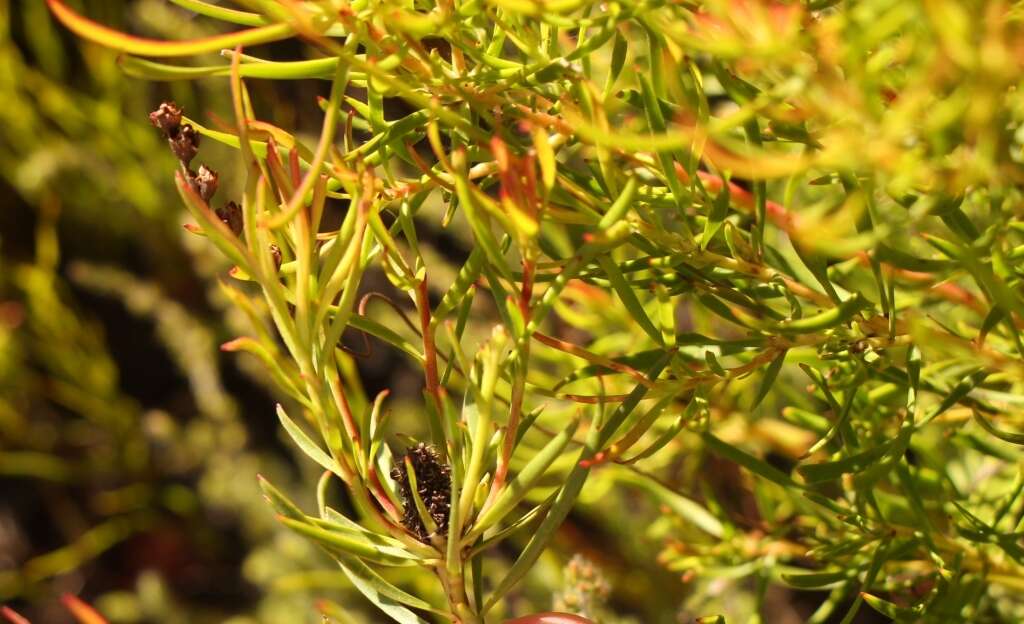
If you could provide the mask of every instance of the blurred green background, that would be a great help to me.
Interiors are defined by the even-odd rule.
[[[68,622],[57,598],[63,592],[79,593],[115,621],[189,622],[220,621],[240,613],[270,622],[293,609],[309,609],[308,587],[279,590],[290,572],[302,570],[315,555],[304,543],[278,532],[258,496],[253,475],[261,470],[292,482],[300,477],[289,453],[277,441],[271,422],[273,399],[258,368],[220,353],[217,345],[231,336],[232,315],[225,313],[210,276],[223,269],[205,249],[186,240],[169,175],[173,162],[144,116],[161,98],[172,97],[192,105],[219,106],[217,88],[150,85],[124,78],[111,54],[79,43],[52,21],[43,2],[0,3],[0,193],[4,207],[0,220],[0,590],[0,599],[36,622]],[[81,7],[114,25],[129,22],[166,34],[197,29],[162,3],[129,3],[104,0]]]

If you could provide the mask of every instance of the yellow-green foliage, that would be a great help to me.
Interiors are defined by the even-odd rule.
[[[691,591],[668,593],[642,556],[609,562],[613,585],[647,607],[645,622],[722,613],[738,621],[779,621],[783,588],[823,592],[809,621],[852,620],[868,607],[898,621],[1017,621],[1024,576],[1021,421],[1024,226],[1020,222],[1023,14],[1016,4],[994,0],[755,1],[539,0],[243,2],[243,11],[192,0],[174,2],[225,27],[214,37],[168,41],[128,36],[49,0],[52,11],[79,37],[121,52],[124,71],[153,81],[219,77],[232,95],[232,125],[213,128],[196,109],[163,130],[179,146],[189,132],[237,148],[239,194],[212,197],[187,157],[174,175],[197,230],[235,266],[227,292],[255,329],[225,346],[260,357],[289,401],[277,410],[289,438],[323,469],[316,506],[298,507],[266,481],[263,488],[285,526],[324,548],[361,592],[396,622],[490,622],[539,608],[518,598],[550,580],[552,546],[571,511],[588,517],[595,532],[563,547],[636,554],[656,539],[665,544],[659,563],[681,576]],[[406,356],[423,374],[417,425],[390,426],[387,393],[365,397],[345,349],[361,334]],[[248,95],[263,80],[327,80],[320,135],[306,138]],[[453,480],[440,484],[436,465],[421,483],[404,453],[410,432],[433,445]],[[449,258],[457,271],[431,261],[439,229],[471,250]],[[303,58],[261,57],[262,43],[301,40]],[[390,568],[417,570],[421,584],[406,592]],[[451,489],[450,516],[437,523],[438,493]],[[382,274],[392,297],[359,288]],[[241,221],[232,218],[228,199],[240,203]],[[344,490],[349,505],[331,503]]]

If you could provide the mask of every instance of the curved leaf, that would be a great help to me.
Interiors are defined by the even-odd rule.
[[[247,46],[286,39],[295,33],[289,24],[280,23],[197,39],[176,41],[145,38],[129,35],[93,21],[73,11],[61,0],[46,0],[51,11],[66,27],[83,38],[107,48],[142,56],[161,57],[186,56],[214,52],[238,46]]]

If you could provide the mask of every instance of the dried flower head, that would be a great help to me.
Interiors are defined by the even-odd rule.
[[[182,119],[182,110],[175,102],[163,102],[157,109],[149,114],[149,118],[152,124],[159,129],[169,138],[177,133]]]
[[[420,540],[427,540],[429,536],[416,508],[405,464],[405,458],[409,459],[415,474],[418,494],[439,532],[447,532],[451,493],[451,470],[449,465],[443,463],[437,451],[430,445],[421,443],[407,450],[406,454],[397,461],[391,475],[399,487],[402,504],[404,508],[403,525]]]
[[[192,183],[197,193],[205,202],[209,202],[218,189],[219,174],[205,165],[200,165],[198,172],[192,178]]]
[[[240,206],[235,201],[229,201],[224,207],[216,210],[215,213],[220,220],[228,227],[235,236],[239,236],[242,232],[243,228],[243,218]]]
[[[177,132],[167,137],[172,151],[179,160],[187,167],[198,152],[199,140],[199,135],[190,124],[184,124],[179,127]]]

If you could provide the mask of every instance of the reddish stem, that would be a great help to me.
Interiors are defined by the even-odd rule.
[[[344,393],[339,375],[334,372],[334,381],[332,391],[337,406],[347,433],[352,441],[354,449],[359,450],[361,444],[359,429],[353,417],[349,403]]]
[[[495,477],[488,498],[493,499],[504,484],[506,478],[521,415],[525,388],[525,380],[527,361],[529,356],[530,342],[527,338],[522,348],[522,356],[520,360],[521,374],[517,376],[513,387],[508,424],[506,428],[501,456],[495,471]],[[523,270],[522,285],[519,302],[519,306],[525,328],[530,326],[531,310],[530,304],[532,297],[535,268],[535,263],[531,260],[523,260]]]
[[[417,285],[416,294],[416,304],[419,311],[425,361],[425,378],[427,392],[433,397],[437,414],[439,418],[443,415],[443,402],[437,364],[437,354],[433,331],[431,324],[431,314],[426,275]]]
[[[0,606],[0,614],[11,624],[31,624],[31,622],[12,609],[6,606]]]
[[[70,612],[75,619],[82,624],[107,624],[107,620],[95,609],[72,594],[66,593],[61,596],[61,601],[66,609]]]
[[[391,519],[400,522],[402,516],[401,512],[397,509],[385,492],[376,469],[376,465],[370,464],[367,468],[370,490],[375,498]]]

